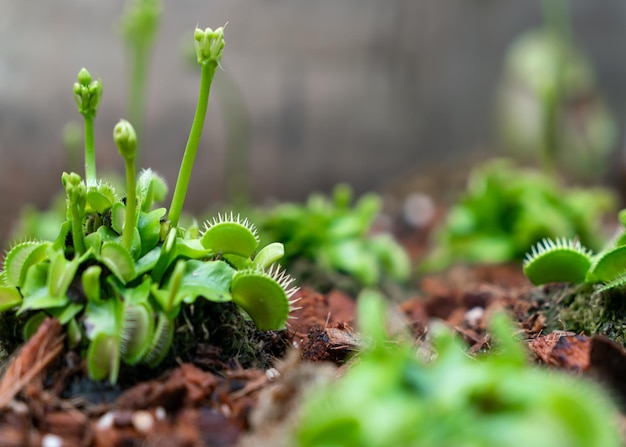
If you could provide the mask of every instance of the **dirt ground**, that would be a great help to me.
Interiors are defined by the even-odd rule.
[[[216,360],[221,347],[202,343],[191,361],[178,360],[172,368],[115,386],[85,380],[85,366],[75,353],[65,350],[63,330],[55,320],[47,320],[38,333],[10,358],[0,382],[0,446],[134,446],[227,446],[278,445],[275,437],[286,436],[275,428],[270,435],[267,428],[287,424],[297,407],[302,391],[321,377],[339,377],[346,367],[346,363],[362,344],[357,329],[355,298],[337,289],[323,294],[305,284],[298,293],[300,309],[294,311],[286,332],[268,334],[266,346],[275,358],[270,368],[245,368],[234,358],[226,362]],[[604,383],[614,394],[618,402],[626,402],[626,356],[622,347],[605,337],[584,335],[561,330],[547,331],[547,299],[560,286],[532,287],[518,265],[456,267],[440,274],[425,276],[414,281],[412,295],[394,305],[392,323],[410,327],[417,344],[424,338],[433,319],[444,321],[466,341],[470,351],[478,353],[489,349],[490,336],[486,328],[490,315],[504,308],[514,317],[521,337],[527,342],[529,358],[545,367],[563,369],[577,375],[588,375]],[[423,234],[405,234],[402,241],[413,256],[419,256],[427,239]]]

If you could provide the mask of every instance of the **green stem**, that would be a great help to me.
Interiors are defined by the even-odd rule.
[[[94,116],[84,115],[84,121],[85,125],[84,127],[85,161],[85,178],[87,186],[91,186],[95,184],[97,179],[96,172],[95,150],[94,137]]]
[[[168,216],[172,226],[176,227],[178,223],[187,191],[195,158],[202,133],[205,118],[207,109],[210,90],[211,85],[214,74],[217,67],[217,63],[208,62],[201,65],[201,76],[200,89],[196,111],[181,165]]]
[[[126,178],[127,190],[125,220],[122,237],[122,246],[129,251],[130,251],[134,234],[137,206],[136,187],[135,163],[134,159],[125,159]]]
[[[77,257],[85,252],[85,248],[83,235],[82,216],[79,209],[78,210],[78,206],[75,202],[71,207],[72,221],[72,239],[74,248],[75,256]]]

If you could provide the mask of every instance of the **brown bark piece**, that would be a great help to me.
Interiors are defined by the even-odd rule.
[[[546,364],[557,367],[575,371],[584,371],[589,367],[590,357],[591,342],[588,337],[581,335],[575,335],[558,331],[547,335],[539,337],[530,341],[529,346],[533,353]]]
[[[5,408],[17,394],[43,371],[61,353],[65,336],[62,332],[62,326],[56,319],[46,318],[42,323],[34,336],[29,339],[9,365],[0,383],[0,409]]]

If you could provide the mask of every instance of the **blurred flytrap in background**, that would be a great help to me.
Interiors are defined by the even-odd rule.
[[[609,169],[609,157],[616,148],[617,140],[617,124],[595,79],[594,67],[576,43],[572,33],[567,0],[543,0],[543,27],[528,30],[514,40],[509,47],[504,64],[504,74],[498,90],[498,120],[500,136],[505,149],[512,151],[522,159],[538,161],[544,168],[568,174],[574,178],[597,181],[603,179]]]

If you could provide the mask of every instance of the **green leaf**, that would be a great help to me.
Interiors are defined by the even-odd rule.
[[[83,310],[84,306],[81,304],[69,302],[67,305],[60,307],[53,308],[48,310],[48,313],[53,317],[57,319],[62,325],[66,325],[68,323],[77,315]]]
[[[101,289],[100,276],[101,278],[102,268],[98,265],[92,265],[85,270],[81,276],[81,280],[84,292],[88,300],[95,301],[100,301]]]
[[[160,283],[166,271],[175,260],[175,250],[177,242],[177,232],[176,228],[171,228],[162,245],[157,262],[152,270],[151,275],[155,283]]]
[[[50,266],[48,274],[48,280],[49,294],[54,297],[59,297],[64,296],[75,277],[79,266],[86,258],[88,254],[72,259],[71,261],[66,259],[64,253],[59,251],[54,251],[48,254],[50,258]]]
[[[137,260],[135,264],[136,276],[138,277],[151,271],[154,269],[160,257],[161,253],[161,246],[158,246],[153,249]]]
[[[218,302],[224,302],[231,301],[230,288],[233,275],[235,271],[225,261],[211,261],[205,262],[194,260],[187,261],[181,281],[179,292],[182,295],[185,302],[190,303],[194,302],[197,297],[201,296],[209,301]]]
[[[88,207],[88,212],[95,212],[101,214],[106,213],[118,200],[112,187],[104,183],[88,187],[88,190],[86,195]]]
[[[145,169],[140,174],[137,181],[137,193],[141,206],[141,210],[146,213],[149,212],[152,207],[153,203],[163,201],[166,197],[168,188],[164,179],[150,169]]]
[[[94,255],[99,256],[103,240],[102,237],[102,232],[96,231],[85,236],[85,246],[86,250],[91,250]]]
[[[608,251],[600,253],[593,258],[593,262],[586,276],[585,280],[590,283],[601,282],[609,282],[614,280],[626,273],[626,246],[619,246]]]
[[[17,313],[18,315],[28,310],[35,309],[46,309],[63,306],[67,305],[69,301],[66,295],[58,296],[51,296],[48,285],[49,271],[50,263],[39,263],[31,267],[28,272],[25,279],[24,286],[21,290],[23,297],[22,305]]]
[[[96,336],[91,342],[87,351],[87,368],[90,379],[95,381],[102,380],[108,377],[111,384],[116,384],[119,372],[120,364],[119,342],[115,336],[100,332]]]
[[[120,201],[114,203],[111,209],[111,227],[118,235],[122,235],[125,218],[126,208]]]
[[[374,236],[368,240],[369,247],[377,256],[383,267],[385,273],[389,275],[392,279],[399,281],[404,281],[408,280],[411,274],[411,261],[407,253],[389,233],[382,233]]]
[[[365,245],[365,241],[360,239],[347,239],[323,247],[320,256],[321,261],[326,263],[326,268],[337,270],[351,275],[358,279],[363,285],[372,285],[377,284],[380,279],[380,270],[375,253],[367,249]]]
[[[152,294],[163,310],[168,316],[174,318],[178,313],[181,303],[183,299],[183,295],[180,291],[181,282],[184,274],[186,261],[180,259],[176,264],[167,281],[163,289],[159,289],[158,283],[152,284],[151,290]]]
[[[24,325],[23,330],[23,335],[25,340],[29,339],[34,335],[41,324],[47,316],[45,312],[38,312],[29,317]]]
[[[141,242],[141,255],[144,255],[155,247],[156,247],[160,240],[161,226],[161,219],[166,213],[166,208],[159,208],[148,213],[144,212],[139,213],[139,216],[137,224],[137,230],[138,230]]]
[[[17,289],[13,287],[9,286],[0,286],[0,312],[4,312],[21,304],[22,302],[22,297]]]
[[[176,244],[175,257],[183,257],[193,259],[198,259],[217,254],[210,249],[204,248],[198,239],[186,239],[178,238]]]
[[[256,269],[260,269],[262,270],[268,268],[284,256],[284,245],[279,242],[274,242],[264,247],[258,252],[254,258],[252,267]]]
[[[123,304],[117,297],[110,297],[111,298],[99,302],[93,301],[88,302],[85,308],[84,317],[84,321],[85,335],[93,341],[98,333],[105,333],[111,335],[119,335],[121,331]]]
[[[124,283],[127,283],[136,277],[135,267],[133,259],[129,252],[120,244],[116,242],[105,242],[102,246],[100,256],[100,261],[109,268],[109,269],[118,279]]]

